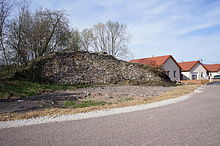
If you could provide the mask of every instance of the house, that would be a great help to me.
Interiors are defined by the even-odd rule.
[[[181,79],[184,80],[195,80],[206,79],[208,78],[207,74],[207,70],[203,64],[199,61],[190,61],[188,62],[182,62],[178,63],[181,68]]]
[[[220,64],[207,64],[209,65],[204,65],[208,72],[209,77],[213,78],[215,75],[220,75]]]
[[[167,55],[165,56],[161,56],[146,58],[131,60],[131,62],[140,63],[140,64],[156,66],[157,67],[161,67],[170,78],[173,81],[179,81],[180,79],[180,75],[181,69],[177,62],[176,61],[172,56],[173,55]]]

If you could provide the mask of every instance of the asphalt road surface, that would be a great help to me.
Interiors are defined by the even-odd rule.
[[[194,145],[199,146],[206,145],[220,145],[220,85],[208,85],[203,88],[202,93],[196,93],[188,100],[154,109],[140,111],[102,117],[75,121],[69,121],[57,123],[51,123],[29,126],[13,128],[3,129],[0,130],[0,146],[9,145],[20,145],[24,146],[41,145],[55,145],[59,146],[72,145],[76,146],[80,145],[85,146],[100,146],[111,145],[113,146],[122,145],[126,146],[131,145],[137,146],[144,145],[142,146],[151,145],[153,146],[158,145],[175,145],[179,146],[184,145]]]
[[[208,83],[208,85],[220,85],[220,81],[218,81],[214,82]]]

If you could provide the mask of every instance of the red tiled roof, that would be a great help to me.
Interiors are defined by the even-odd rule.
[[[161,56],[146,58],[138,59],[130,60],[130,62],[133,62],[147,65],[160,66],[161,66],[171,57],[171,59],[173,59],[175,63],[179,66],[175,59],[172,57],[172,55],[164,55],[166,56]]]
[[[208,65],[204,65],[207,70],[211,72],[218,72],[220,69],[220,64],[206,64]]]
[[[186,62],[182,62],[178,63],[181,68],[182,71],[188,71],[191,70],[198,62],[200,64],[206,69],[203,64],[199,61],[190,61]]]

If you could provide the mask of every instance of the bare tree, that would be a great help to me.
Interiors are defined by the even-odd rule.
[[[92,39],[91,44],[94,49],[94,51],[96,51],[101,52],[99,51],[105,52],[116,57],[123,57],[127,55],[129,53],[128,50],[129,35],[127,31],[126,26],[117,22],[114,22],[109,20],[109,21],[104,24],[100,23],[96,25],[93,26],[92,31]]]
[[[22,1],[21,5],[20,3],[19,13],[18,17],[11,20],[10,24],[9,25],[9,36],[8,41],[11,49],[14,51],[15,55],[15,62],[22,65],[27,65],[28,61],[29,61],[28,54],[30,53],[29,42],[30,33],[32,30],[31,25],[32,27],[32,21],[31,14],[29,10],[29,5],[26,1]]]
[[[90,29],[86,29],[82,30],[80,34],[81,38],[81,45],[80,45],[82,50],[88,51],[91,45],[92,37],[93,33],[92,35],[92,30]]]
[[[107,40],[108,44],[107,49],[108,47],[108,53],[112,55],[117,57],[124,56],[128,53],[128,45],[129,37],[128,33],[126,29],[126,26],[122,24],[117,23],[119,22],[114,22],[109,20],[106,24],[107,30]]]
[[[7,52],[5,44],[7,43],[5,43],[6,37],[6,22],[8,17],[9,17],[11,10],[13,6],[13,1],[9,0],[0,0],[0,51],[4,52],[3,53],[3,58],[5,59],[3,59],[7,66],[8,66],[8,63]]]
[[[36,12],[34,19],[35,19],[33,29],[34,30],[33,37],[35,42],[34,43],[35,45],[33,46],[37,46],[35,51],[36,55],[36,57],[41,56],[43,56],[49,53],[54,51],[59,50],[65,49],[65,48],[67,45],[69,34],[69,29],[67,20],[63,11],[53,11],[46,9],[45,10],[41,10]]]
[[[89,51],[90,45],[91,47],[92,35],[92,30],[90,29],[85,29],[80,32],[77,28],[73,29],[72,29],[71,33],[70,31],[68,46],[65,50],[70,51],[78,51],[82,50],[85,51]]]
[[[80,50],[84,50],[89,51],[92,47],[94,51],[99,52],[106,52],[111,55],[121,58],[125,56],[129,53],[128,48],[129,36],[125,25],[121,24],[117,22],[109,21],[104,24],[100,23],[95,25],[90,29],[85,29],[80,32],[78,29],[70,29],[67,21],[66,14],[62,11],[54,11],[47,9],[40,9],[33,12],[29,11],[29,4],[27,0],[22,0],[18,8],[19,10],[18,16],[11,19],[7,25],[7,32],[5,28],[6,26],[6,20],[9,16],[12,5],[12,0],[0,0],[0,30],[1,46],[0,51],[3,51],[4,61],[8,64],[7,54],[13,55],[13,60],[16,64],[21,65],[26,65],[31,60],[40,56],[43,56],[55,51],[68,50],[76,51]]]
[[[80,33],[78,29],[72,29],[72,30],[69,34],[69,40],[67,48],[64,50],[69,51],[77,51],[81,50],[81,38]]]
[[[94,25],[92,29],[92,41],[91,46],[93,47],[94,51],[99,52],[107,52],[107,29],[105,24],[101,23]]]
[[[37,10],[34,14],[29,11],[28,3],[23,2],[20,8],[19,16],[13,19],[10,24],[9,39],[9,44],[12,49],[15,53],[16,62],[22,65],[26,65],[32,59],[42,56],[46,55],[51,52],[56,51],[62,50],[66,48],[68,40],[69,28],[67,20],[65,17],[65,13],[61,11],[52,11],[47,9],[43,9]]]

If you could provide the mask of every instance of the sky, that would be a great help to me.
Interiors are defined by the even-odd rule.
[[[179,62],[185,61],[202,60],[203,63],[207,64],[216,63],[220,63],[220,0],[31,0],[32,10],[40,7],[47,8],[54,10],[65,10],[68,15],[67,16],[70,22],[70,26],[81,30],[85,28],[89,28],[100,22],[104,23],[109,20],[116,21],[126,25],[131,37],[129,44],[129,48],[133,56],[129,59],[143,58],[155,56],[172,55]]]

